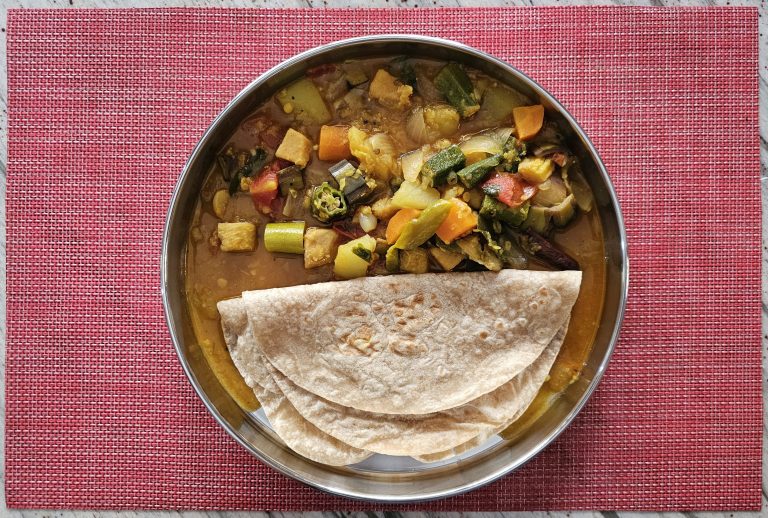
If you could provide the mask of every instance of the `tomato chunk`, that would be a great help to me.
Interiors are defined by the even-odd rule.
[[[273,202],[277,198],[279,186],[277,172],[281,169],[282,161],[276,160],[265,166],[256,178],[252,182],[250,186],[250,193],[257,209],[264,213],[269,213],[272,209]]]
[[[497,199],[510,207],[517,207],[534,196],[539,188],[530,184],[515,174],[496,172],[490,178],[483,183],[482,190],[487,194]]]

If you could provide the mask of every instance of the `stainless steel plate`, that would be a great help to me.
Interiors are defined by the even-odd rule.
[[[230,435],[251,453],[278,471],[317,488],[346,497],[387,502],[407,502],[448,497],[480,487],[521,466],[542,450],[564,430],[582,408],[600,380],[616,341],[624,310],[628,279],[626,240],[621,214],[612,185],[594,147],[570,114],[543,88],[515,68],[487,54],[457,43],[441,39],[403,35],[385,35],[359,38],[332,43],[295,56],[267,72],[242,90],[217,117],[205,133],[184,167],[171,200],[165,228],[161,261],[162,294],[168,325],[181,363],[194,388],[211,413]],[[605,303],[595,343],[579,380],[570,386],[538,420],[536,425],[511,442],[496,436],[483,445],[457,458],[433,464],[422,464],[406,458],[377,455],[355,466],[335,468],[311,462],[288,449],[272,431],[261,412],[250,414],[242,410],[224,390],[212,373],[198,346],[192,330],[183,295],[186,239],[188,228],[203,181],[218,152],[242,120],[281,87],[302,76],[309,67],[349,59],[402,54],[462,63],[475,68],[525,93],[545,105],[549,117],[559,120],[565,131],[568,143],[580,156],[584,173],[594,192],[605,238],[606,284]]]

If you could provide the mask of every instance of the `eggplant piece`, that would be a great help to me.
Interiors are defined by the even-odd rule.
[[[347,160],[342,160],[330,168],[329,171],[338,184],[339,188],[346,198],[349,204],[352,205],[365,199],[373,191],[368,179],[356,165]]]
[[[292,190],[295,193],[304,188],[304,181],[302,171],[294,165],[292,165],[277,172],[279,188],[281,196],[285,197],[290,195]]]
[[[555,247],[551,242],[539,234],[528,228],[520,233],[513,231],[511,232],[518,238],[518,242],[525,251],[535,257],[561,270],[579,270],[581,269],[577,261],[564,252]]]

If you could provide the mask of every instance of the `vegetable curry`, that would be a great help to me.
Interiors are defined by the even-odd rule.
[[[578,375],[594,340],[602,308],[605,270],[601,228],[589,187],[582,175],[575,153],[565,146],[558,127],[539,103],[479,72],[455,63],[399,57],[321,65],[281,90],[242,123],[218,155],[206,179],[189,232],[186,266],[187,300],[196,335],[215,375],[241,406],[251,411],[259,405],[230,360],[221,333],[216,302],[250,290],[399,273],[517,269],[582,269],[583,283],[564,345],[547,381],[527,416],[538,416]],[[301,325],[298,315],[275,315],[290,325]],[[533,420],[522,418],[507,433],[513,435]]]

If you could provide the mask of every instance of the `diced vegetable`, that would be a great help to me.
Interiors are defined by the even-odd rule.
[[[254,251],[256,240],[256,227],[253,223],[247,222],[237,222],[235,223],[218,223],[217,228],[217,233],[218,237],[221,242],[220,249],[225,252],[231,252]]]
[[[519,92],[502,86],[488,88],[484,93],[481,107],[478,113],[478,118],[491,124],[507,121],[512,113],[513,108],[529,104],[529,100]]]
[[[336,181],[341,191],[350,205],[359,202],[368,196],[372,191],[372,187],[375,186],[375,182],[368,180],[365,175],[350,162],[346,160],[342,160],[330,168],[329,171]]]
[[[377,200],[371,205],[372,213],[380,220],[388,220],[400,209],[392,203],[393,197],[386,197]]]
[[[522,224],[528,216],[530,204],[529,202],[525,202],[515,207],[510,207],[496,200],[490,196],[486,195],[480,209],[480,215],[487,218],[503,222],[513,226],[518,226]]]
[[[379,68],[370,84],[369,91],[369,96],[377,101],[383,106],[393,109],[404,109],[410,107],[410,98],[413,92],[413,88],[409,85],[403,84],[385,70]]]
[[[529,140],[535,136],[541,129],[543,124],[545,111],[543,105],[535,105],[531,106],[524,106],[516,107],[512,110],[517,136],[521,141]]]
[[[269,223],[265,226],[264,237],[264,245],[267,251],[272,252],[278,252],[296,254],[304,254],[304,239],[305,221],[294,221],[292,222]]]
[[[527,229],[531,229],[540,234],[544,234],[548,233],[551,216],[546,207],[545,207],[535,205],[530,207],[527,217],[524,223],[523,227]]]
[[[458,171],[457,175],[459,179],[466,187],[470,189],[485,179],[486,176],[496,167],[501,163],[502,158],[500,154],[498,154],[487,158],[474,163]]]
[[[574,195],[570,194],[559,204],[546,209],[551,216],[554,223],[557,227],[562,227],[569,223],[575,214],[575,202]]]
[[[501,270],[503,265],[502,261],[497,254],[490,249],[487,245],[482,242],[480,234],[472,234],[457,241],[456,242],[463,253],[472,261],[482,265],[492,271],[497,271]]]
[[[456,239],[468,233],[477,226],[478,220],[477,216],[465,202],[457,198],[453,198],[449,201],[452,205],[448,214],[436,231],[436,235],[445,243],[450,243]]]
[[[313,82],[307,78],[303,78],[287,87],[276,94],[276,97],[281,104],[285,112],[294,114],[297,119],[318,124],[324,124],[331,119],[331,114],[317,88]]]
[[[399,266],[401,271],[417,274],[426,273],[428,270],[428,258],[427,249],[416,247],[418,248],[402,250],[399,253]]]
[[[273,164],[264,168],[262,172],[250,185],[249,189],[253,202],[257,209],[264,213],[269,213],[271,209],[271,205],[277,196],[279,186],[276,168],[278,166]]]
[[[527,183],[516,175],[507,173],[494,173],[489,179],[484,182],[482,186],[483,192],[488,195],[493,197],[511,207],[517,207],[532,197],[536,194],[537,188]]]
[[[454,134],[459,129],[460,116],[456,109],[447,105],[429,105],[424,108],[423,113],[424,120],[429,131],[430,131],[438,137],[448,137]]]
[[[342,67],[344,71],[345,77],[349,85],[354,87],[362,84],[369,80],[361,66],[357,63],[353,62],[351,63],[345,63]]]
[[[301,133],[289,127],[283,140],[275,153],[275,156],[293,163],[302,168],[306,166],[310,159],[312,148],[312,142],[305,136]]]
[[[424,164],[421,171],[421,175],[430,182],[433,187],[443,185],[449,182],[449,174],[461,168],[465,165],[465,156],[459,147],[455,145],[451,146],[437,153],[428,159]]]
[[[243,165],[230,174],[229,193],[231,195],[235,194],[240,188],[242,178],[252,176],[263,167],[268,155],[265,150],[261,148],[255,148],[253,152],[246,157],[245,153],[239,154],[237,160],[244,160]]]
[[[578,163],[573,163],[562,169],[562,176],[565,184],[572,193],[579,208],[585,212],[589,212],[594,202],[594,197],[585,179],[582,174]]]
[[[393,246],[401,250],[412,249],[418,247],[432,237],[448,215],[453,204],[446,200],[438,200],[423,210],[417,218],[411,220],[406,224],[397,240]]]
[[[348,137],[349,126],[329,126],[323,125],[320,129],[318,148],[318,159],[325,161],[337,161],[345,159],[351,156]]]
[[[436,189],[416,184],[412,182],[406,181],[401,184],[399,188],[395,193],[392,199],[392,204],[396,207],[418,209],[424,209],[428,206],[436,201],[440,198],[440,193]]]
[[[401,234],[405,226],[412,220],[418,217],[421,212],[420,210],[409,208],[402,208],[389,221],[386,229],[385,236],[388,243],[393,244],[395,243]]]
[[[400,160],[403,177],[406,181],[416,182],[424,162],[424,152],[422,148],[419,148],[415,150],[401,155]]]
[[[551,176],[554,171],[555,166],[553,160],[546,158],[533,158],[529,157],[522,160],[519,164],[517,171],[525,180],[532,184],[539,184],[545,181]]]
[[[310,202],[310,209],[314,217],[322,222],[328,222],[342,217],[346,215],[348,211],[348,206],[345,198],[341,191],[334,188],[328,182],[324,182],[313,189]]]
[[[386,180],[393,176],[399,175],[399,171],[396,148],[390,137],[383,133],[370,136],[364,131],[352,126],[348,132],[348,136],[351,153],[360,161],[360,168],[380,179]]]
[[[395,273],[400,270],[399,253],[400,251],[393,246],[387,250],[385,258],[385,266],[388,272]]]
[[[363,231],[367,232],[371,232],[377,227],[378,223],[377,218],[373,214],[370,206],[365,205],[358,208],[353,219],[353,221],[356,219]]]
[[[456,63],[449,63],[442,68],[436,76],[434,81],[435,85],[452,105],[457,109],[460,115],[464,118],[470,117],[481,108],[474,94],[474,88],[470,79],[462,67]]]
[[[442,269],[446,271],[452,271],[465,257],[463,254],[447,250],[437,247],[430,247],[429,252]]]
[[[488,155],[493,155],[502,153],[504,143],[499,141],[494,134],[483,134],[475,135],[459,144],[459,147],[466,156],[474,155],[478,155],[484,158]]]
[[[406,122],[406,134],[415,142],[424,144],[431,143],[440,138],[448,137],[453,134],[458,130],[460,118],[458,113],[453,107],[445,105],[433,105],[425,107],[416,107],[409,116]]]
[[[219,189],[214,195],[212,201],[212,206],[214,214],[220,219],[223,219],[228,205],[230,200],[230,195],[226,189]]]
[[[531,200],[537,205],[548,207],[558,205],[565,199],[568,194],[565,184],[559,176],[552,176],[546,181],[538,185],[538,189],[537,193]]]
[[[334,263],[334,272],[337,277],[344,279],[350,279],[365,276],[373,258],[373,254],[376,246],[376,241],[372,236],[365,235],[361,237],[348,242],[339,246]],[[368,260],[361,256],[367,255]]]
[[[288,196],[295,193],[304,188],[304,181],[301,169],[295,166],[290,166],[281,170],[277,173],[279,189],[281,196],[287,197]]]

